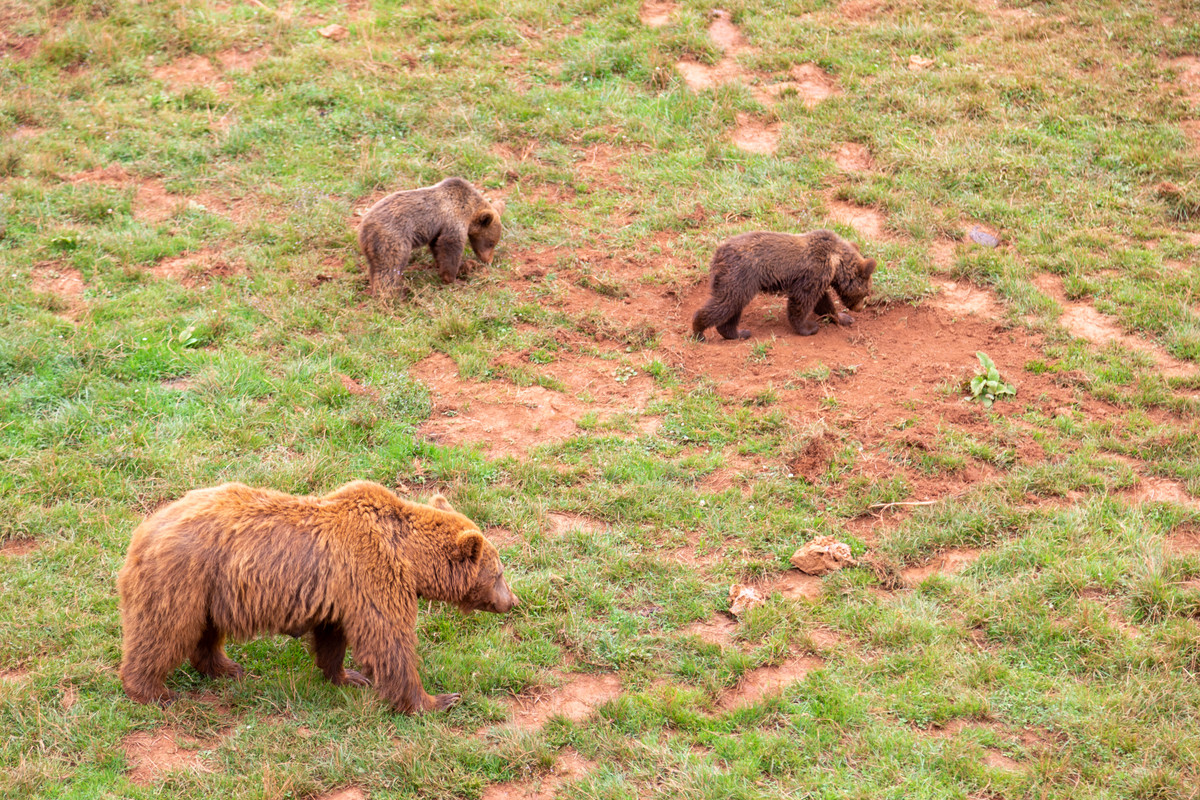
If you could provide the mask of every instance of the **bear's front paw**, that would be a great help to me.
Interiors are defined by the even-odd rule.
[[[444,711],[458,704],[461,699],[461,693],[448,693],[438,695],[433,698],[434,702],[431,710],[438,711]]]
[[[370,687],[371,681],[360,672],[353,670],[345,670],[342,680],[338,682],[338,685],[361,687]]]

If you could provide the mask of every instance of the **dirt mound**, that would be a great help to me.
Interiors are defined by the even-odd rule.
[[[1059,277],[1048,274],[1039,274],[1033,281],[1036,287],[1055,300],[1063,309],[1060,322],[1072,335],[1086,340],[1101,348],[1114,340],[1129,349],[1146,354],[1153,358],[1164,375],[1181,377],[1197,374],[1197,366],[1174,358],[1152,343],[1123,331],[1116,322],[1099,312],[1087,303],[1070,301],[1066,296]]]
[[[1143,476],[1139,484],[1128,492],[1135,503],[1156,502],[1172,503],[1200,512],[1200,498],[1193,497],[1182,483],[1159,477]]]
[[[620,677],[614,674],[600,675],[576,673],[557,675],[563,681],[558,687],[534,696],[518,698],[513,705],[513,728],[534,729],[542,727],[546,722],[555,717],[563,717],[572,721],[579,721],[587,718],[600,706],[621,694],[622,689]]]
[[[680,630],[683,635],[694,636],[707,643],[723,647],[731,646],[733,642],[733,636],[737,629],[737,622],[727,615],[717,612],[711,618],[693,623]]]
[[[737,126],[732,135],[732,142],[741,149],[748,152],[769,155],[775,153],[778,145],[780,126],[778,122],[768,123],[746,114],[737,113]]]
[[[737,686],[724,693],[718,703],[719,708],[727,711],[751,705],[771,695],[779,693],[798,681],[802,680],[807,674],[824,666],[824,660],[815,656],[803,656],[790,659],[778,665],[766,666],[752,670],[743,675]]]
[[[15,558],[22,557],[31,553],[38,548],[38,542],[36,539],[27,537],[20,537],[6,540],[0,546],[0,556],[11,557]]]
[[[231,87],[221,79],[221,72],[215,68],[207,57],[198,54],[177,59],[171,63],[154,68],[151,73],[153,78],[166,83],[172,91],[182,91],[195,86],[204,85],[213,86],[219,93],[227,93]]]
[[[211,748],[212,744],[169,728],[163,728],[153,731],[137,731],[126,736],[121,743],[130,766],[129,777],[133,783],[145,785],[158,781],[165,773],[177,770],[211,771],[202,759],[199,749],[203,747]],[[182,749],[180,744],[188,745],[192,749]]]
[[[79,298],[84,292],[85,284],[81,273],[76,269],[53,263],[43,263],[34,266],[31,275],[31,285],[35,292],[52,294],[69,301]]]
[[[934,281],[940,292],[931,300],[931,304],[953,315],[972,314],[988,320],[996,320],[1002,317],[1002,308],[990,291],[976,287],[965,281]]]
[[[901,571],[901,580],[904,585],[910,587],[915,587],[934,574],[951,574],[961,571],[977,560],[981,556],[982,550],[970,548],[959,548],[945,551],[926,564],[918,567],[910,567]]]
[[[840,145],[834,156],[834,160],[839,169],[848,172],[869,172],[874,170],[874,162],[868,149],[862,145],[848,142]]]
[[[477,443],[487,448],[492,455],[522,455],[538,444],[560,441],[578,433],[577,421],[593,410],[602,418],[644,410],[654,393],[653,381],[648,377],[621,372],[609,361],[588,357],[564,359],[538,367],[538,371],[559,381],[569,391],[561,392],[538,386],[519,387],[504,381],[479,382],[459,379],[454,361],[442,354],[436,354],[413,366],[411,374],[429,387],[436,404],[434,414],[421,428],[423,433],[436,441],[459,443]],[[524,367],[521,356],[505,355],[507,366]],[[581,395],[589,397],[591,402],[580,400]]]
[[[216,57],[224,71],[250,71],[259,63],[270,55],[271,46],[264,46],[245,51],[241,51],[234,48],[230,48],[217,53]]]
[[[229,260],[222,251],[215,249],[207,249],[201,251],[163,259],[149,269],[149,273],[156,278],[177,281],[190,288],[208,283],[212,280],[231,276],[244,271],[242,266]]]
[[[678,4],[669,0],[647,0],[640,5],[639,18],[644,25],[653,28],[663,27],[670,23],[678,10]]]
[[[831,200],[829,204],[829,217],[838,223],[850,226],[863,235],[874,239],[881,240],[889,238],[886,228],[886,217],[878,211],[872,208],[860,206],[840,200]]]
[[[531,781],[525,782],[515,782],[490,786],[482,795],[482,800],[551,800],[558,795],[558,790],[564,783],[582,778],[598,766],[596,762],[584,758],[572,748],[568,747],[557,758],[549,773]]]

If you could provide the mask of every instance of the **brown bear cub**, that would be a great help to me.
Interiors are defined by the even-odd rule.
[[[871,277],[876,267],[875,259],[864,258],[854,244],[828,230],[817,230],[801,235],[759,231],[733,236],[718,247],[712,260],[710,274],[711,298],[693,315],[693,334],[703,342],[706,328],[713,327],[726,339],[749,338],[750,331],[737,329],[741,314],[746,305],[760,292],[787,294],[788,321],[798,335],[812,335],[818,331],[817,315],[832,315],[840,325],[851,325],[854,319],[847,313],[838,311],[836,304],[837,297],[851,310],[858,311],[871,290]]]
[[[469,242],[482,263],[489,264],[501,235],[500,216],[504,208],[503,200],[491,204],[467,181],[459,177],[450,177],[431,187],[395,192],[379,200],[364,215],[358,234],[359,245],[368,263],[370,287],[373,293],[388,295],[403,294],[400,280],[414,248],[429,245],[442,281],[449,284],[457,278],[462,263],[465,245]]]
[[[378,692],[398,711],[412,713],[446,709],[458,701],[459,694],[428,695],[418,673],[415,627],[419,597],[453,603],[464,609],[505,613],[519,604],[505,580],[498,553],[475,525],[438,494],[429,505],[404,500],[379,484],[358,480],[322,497],[299,497],[234,483],[194,491],[154,513],[134,531],[125,564],[117,577],[124,642],[120,676],[127,694],[137,702],[166,701],[172,697],[163,680],[187,658],[203,675],[240,677],[244,671],[223,652],[224,639],[246,640],[263,633],[311,634],[316,665],[336,685],[376,686]],[[346,670],[343,663],[348,644],[363,673]]]

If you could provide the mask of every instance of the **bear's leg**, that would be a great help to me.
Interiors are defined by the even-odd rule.
[[[419,674],[415,632],[416,610],[416,598],[412,597],[398,619],[390,620],[376,614],[355,619],[347,633],[355,657],[363,666],[363,671],[372,676],[376,691],[398,711],[409,714],[445,710],[456,704],[462,695],[455,693],[432,696],[425,692]]]
[[[819,325],[811,312],[818,299],[796,292],[789,293],[787,305],[787,312],[789,323],[796,334],[804,336],[813,335],[819,330]]]
[[[448,284],[454,282],[458,275],[461,267],[466,241],[460,236],[456,236],[448,232],[443,232],[430,245],[440,276],[443,282]]]
[[[358,671],[344,669],[344,660],[347,644],[344,632],[339,623],[324,623],[313,627],[315,661],[327,679],[335,685],[347,685],[363,687],[370,685],[370,681]]]
[[[165,684],[166,677],[184,661],[184,652],[178,643],[153,631],[145,634],[126,625],[123,650],[123,657],[119,672],[123,687],[130,698],[139,703],[167,703],[174,699],[174,693],[168,690]]]
[[[745,339],[750,338],[751,334],[749,330],[741,329],[739,330],[738,326],[743,309],[739,308],[732,316],[724,322],[715,326],[717,330],[725,339]]]
[[[190,657],[190,661],[196,670],[207,677],[216,678],[224,677],[241,678],[245,673],[243,668],[227,656],[223,648],[224,636],[213,624],[210,619]]]
[[[709,327],[716,327],[719,333],[726,339],[742,339],[749,338],[752,334],[747,330],[738,330],[737,326],[745,304],[738,305],[727,299],[723,301],[712,296],[695,314],[693,318],[693,334],[699,341],[704,341],[703,332]]]
[[[844,311],[839,311],[832,288],[826,291],[818,300],[813,312],[818,316],[830,316],[838,325],[845,326],[849,326],[853,324],[853,317],[848,313]]]
[[[401,280],[411,255],[411,245],[403,237],[373,228],[363,233],[361,239],[369,270],[369,284],[373,293],[387,297],[398,296],[402,297],[405,293]]]

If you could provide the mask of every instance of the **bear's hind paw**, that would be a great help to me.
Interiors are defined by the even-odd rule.
[[[448,693],[438,695],[433,698],[434,702],[432,710],[437,711],[444,711],[458,704],[461,699],[461,693]]]

